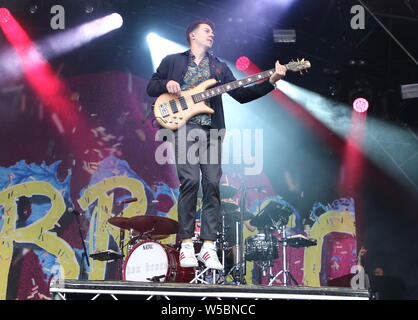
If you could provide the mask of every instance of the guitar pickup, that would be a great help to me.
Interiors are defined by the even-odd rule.
[[[171,100],[169,101],[171,109],[173,113],[177,113],[178,111],[177,104],[176,106],[176,102],[175,100]]]
[[[180,97],[179,100],[180,104],[182,109],[184,110],[188,109],[188,107],[186,101],[184,97]]]

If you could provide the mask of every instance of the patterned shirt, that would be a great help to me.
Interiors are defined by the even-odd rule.
[[[201,83],[211,78],[210,71],[209,63],[209,59],[207,55],[200,61],[199,66],[195,62],[195,57],[190,51],[188,63],[188,68],[183,80],[183,84],[181,87],[181,91],[191,89],[195,87]],[[189,122],[195,123],[201,125],[211,126],[211,114],[198,114],[190,119]],[[209,106],[209,102],[205,99],[205,104]]]

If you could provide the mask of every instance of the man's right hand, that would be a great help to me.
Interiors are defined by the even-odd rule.
[[[171,80],[167,82],[166,87],[168,91],[168,93],[173,94],[179,96],[180,96],[181,91],[179,83],[173,80]]]

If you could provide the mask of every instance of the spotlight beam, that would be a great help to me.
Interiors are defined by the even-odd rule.
[[[35,44],[29,37],[26,32],[14,18],[8,11],[0,11],[0,27],[3,31],[8,42],[13,46],[24,74],[34,91],[40,99],[42,103],[49,111],[53,122],[61,135],[67,135],[71,144],[73,153],[83,154],[86,146],[96,146],[95,140],[92,137],[87,121],[78,112],[78,105],[72,98],[72,93],[66,84],[54,72],[51,67],[41,54]],[[83,142],[73,138],[70,134],[75,132],[75,128],[83,138]]]
[[[36,45],[37,51],[41,52],[44,59],[49,60],[57,57],[81,47],[94,40],[110,32],[119,28],[123,25],[123,19],[119,14],[115,13],[96,19],[71,29],[59,33],[40,41]],[[20,64],[11,50],[4,53],[0,56],[0,83],[9,80],[10,78],[15,79],[22,75],[23,70],[15,65]],[[29,44],[29,38],[20,33],[12,30],[17,28],[15,22],[8,20],[12,19],[10,14],[6,8],[0,8],[0,19],[3,31],[8,34],[13,34],[13,37],[19,36],[23,37],[19,39],[11,39],[12,43],[18,46],[24,46]]]

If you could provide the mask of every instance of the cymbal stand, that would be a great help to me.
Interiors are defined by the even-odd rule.
[[[74,211],[73,211],[75,214],[77,222],[79,229],[79,233],[81,240],[81,241],[83,248],[82,260],[81,265],[82,265],[81,274],[82,279],[84,279],[84,276],[86,272],[84,262],[83,263],[84,258],[85,258],[87,265],[90,269],[89,257],[87,254],[87,250],[85,244],[84,239],[82,235],[82,229],[80,221],[78,212]]]
[[[225,217],[226,213],[225,210],[221,205],[222,223],[221,231],[219,234],[219,238],[218,236],[220,246],[221,248],[221,262],[224,267],[223,271],[219,273],[219,278],[218,283],[222,283],[225,281],[226,277],[225,271],[226,261],[226,252],[228,249],[228,244],[226,238],[226,230],[227,226],[225,224]]]
[[[273,276],[272,267],[271,265],[270,270],[269,280],[270,279],[268,286],[272,286],[273,283],[279,275],[283,274],[283,286],[286,286],[291,285],[292,280],[296,285],[299,285],[291,273],[287,268],[288,268],[287,261],[287,246],[286,225],[281,223],[279,227],[278,224],[280,223],[276,223],[273,221],[274,226],[277,231],[281,230],[282,238],[281,240],[282,244],[282,260],[283,264],[282,266],[282,270],[277,273],[277,274]]]
[[[235,230],[236,234],[235,235],[235,240],[236,238],[235,245],[236,251],[234,265],[229,271],[225,278],[231,274],[232,274],[234,279],[238,285],[245,284],[246,266],[246,261],[244,258],[243,231],[243,227],[244,223],[243,220],[243,216],[245,211],[245,207],[247,195],[247,187],[244,183],[241,188],[242,194],[240,201],[240,219],[235,221],[236,226]]]

